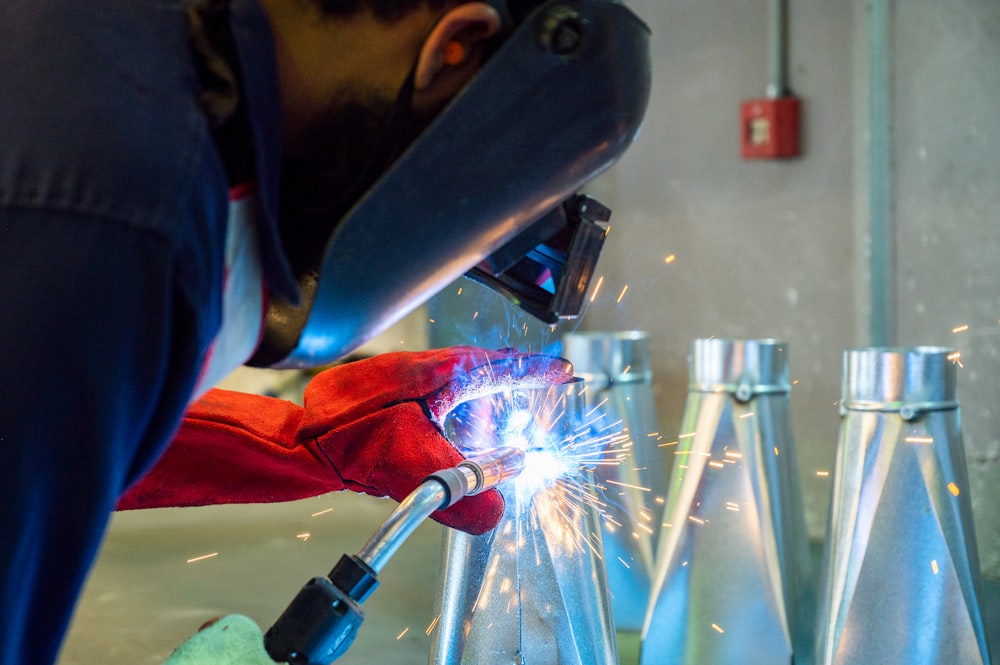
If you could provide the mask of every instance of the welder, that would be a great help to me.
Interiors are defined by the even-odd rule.
[[[648,65],[641,45],[630,51],[628,30],[604,35],[570,1],[539,16],[539,0],[87,0],[0,2],[0,345],[0,500],[4,522],[0,547],[0,663],[52,663],[111,511],[121,508],[287,500],[343,489],[402,499],[431,471],[453,466],[463,458],[441,435],[434,420],[460,385],[484,367],[510,384],[563,382],[572,370],[559,359],[466,347],[380,356],[322,371],[307,389],[305,406],[210,388],[239,364],[286,367],[320,366],[342,357],[465,272],[493,285],[544,319],[570,315],[565,290],[538,287],[553,270],[577,300],[593,268],[606,220],[602,207],[574,191],[615,160],[635,136],[648,96]],[[487,491],[434,516],[452,527],[481,533],[495,524],[504,508],[499,494]],[[592,62],[635,74],[623,80],[597,72],[596,108],[585,103],[594,72],[576,74],[590,44],[603,44]],[[574,95],[560,96],[546,78],[577,75]],[[623,67],[606,55],[633,52]]]

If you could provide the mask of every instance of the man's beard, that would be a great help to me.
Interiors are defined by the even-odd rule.
[[[339,222],[430,122],[430,118],[419,118],[411,110],[408,84],[396,99],[375,91],[355,92],[342,101],[333,103],[322,113],[314,117],[303,134],[304,146],[283,156],[279,188],[279,222],[284,248],[297,277],[317,271],[327,241]]]

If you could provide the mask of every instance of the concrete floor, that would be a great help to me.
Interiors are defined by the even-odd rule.
[[[288,504],[135,511],[115,515],[99,559],[91,574],[58,663],[62,665],[160,665],[171,652],[209,618],[232,613],[246,614],[266,631],[309,578],[327,574],[342,554],[355,552],[397,504],[344,492]],[[429,521],[419,527],[380,574],[380,586],[363,606],[367,617],[350,652],[337,662],[347,665],[363,663],[426,664],[431,640],[424,632],[433,620],[442,527]],[[217,552],[217,556],[189,563],[189,559]]]

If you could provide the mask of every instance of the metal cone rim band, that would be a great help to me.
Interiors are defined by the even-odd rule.
[[[592,331],[567,333],[563,338],[563,353],[573,364],[576,375],[591,383],[618,384],[652,383],[652,376],[650,339],[647,331],[637,330],[623,331]]]
[[[701,338],[691,342],[689,360],[690,390],[701,392],[730,392],[742,401],[748,401],[756,395],[767,393],[786,393],[790,391],[788,376],[787,343],[777,339],[735,339]]]
[[[899,412],[907,421],[929,411],[956,409],[958,405],[956,394],[957,373],[953,359],[954,349],[949,347],[872,347],[846,350],[843,359],[842,410]]]

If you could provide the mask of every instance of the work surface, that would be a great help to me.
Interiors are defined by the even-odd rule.
[[[327,574],[342,553],[355,553],[397,504],[345,492],[287,504],[136,511],[114,515],[100,558],[92,572],[58,665],[158,665],[206,620],[233,612],[250,616],[266,631],[308,579]],[[380,586],[363,606],[366,617],[354,646],[337,664],[426,665],[431,639],[426,633],[433,620],[442,530],[436,522],[425,522],[408,540],[380,574]],[[985,584],[989,633],[1000,633],[1000,583]],[[634,636],[618,636],[621,665],[635,664],[638,644]],[[1000,635],[993,634],[993,647],[1000,643]]]

